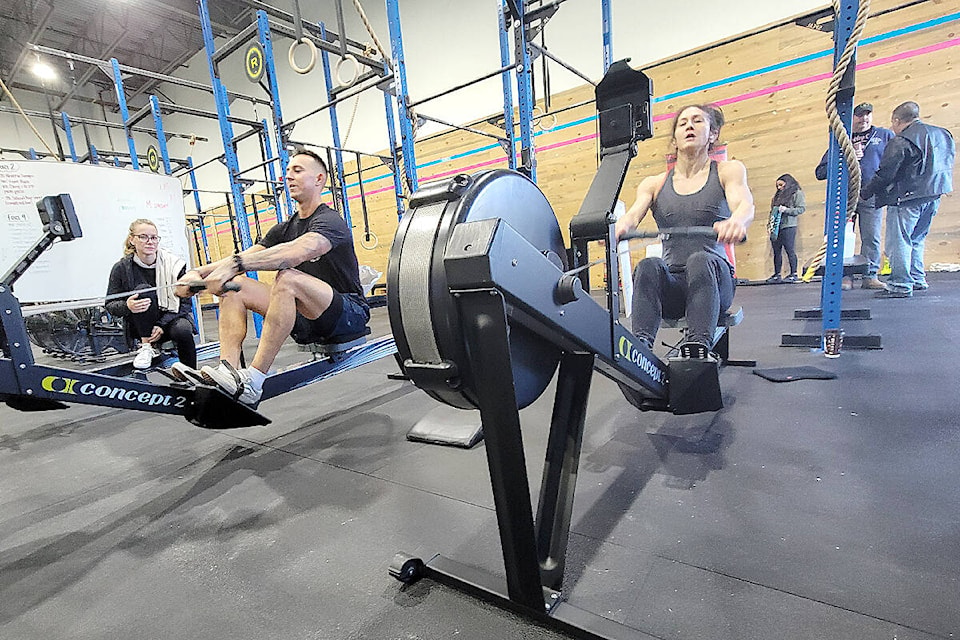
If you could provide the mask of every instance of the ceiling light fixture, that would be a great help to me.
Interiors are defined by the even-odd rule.
[[[32,70],[35,75],[42,80],[53,80],[57,78],[57,74],[53,67],[46,63],[41,61],[38,61],[33,65]]]

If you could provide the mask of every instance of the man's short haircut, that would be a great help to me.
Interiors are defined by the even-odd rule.
[[[911,122],[919,118],[920,114],[920,106],[915,102],[911,101],[907,101],[896,107],[893,111],[892,116],[902,122]]]
[[[324,175],[330,175],[325,161],[316,153],[308,149],[302,147],[298,147],[293,150],[292,156],[299,155],[305,155],[311,157],[319,163],[323,171]]]

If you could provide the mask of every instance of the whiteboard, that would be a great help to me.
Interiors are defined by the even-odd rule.
[[[74,163],[24,160],[20,161],[0,161],[0,273],[6,273],[42,235],[42,225],[34,203],[45,196],[65,193],[71,195],[83,236],[68,242],[56,241],[14,285],[15,294],[21,302],[50,302],[101,297],[105,295],[111,267],[122,257],[122,248],[131,222],[139,217],[149,219],[155,223],[162,238],[160,246],[190,262],[181,183],[177,178],[115,167]]]

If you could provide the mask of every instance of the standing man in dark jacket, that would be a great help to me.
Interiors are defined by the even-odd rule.
[[[875,176],[861,191],[861,199],[876,196],[878,206],[887,205],[886,244],[885,250],[890,261],[891,271],[884,290],[877,293],[877,297],[892,298],[912,297],[914,291],[927,289],[923,260],[924,245],[932,220],[938,209],[941,195],[952,191],[952,177],[955,158],[955,143],[952,135],[948,130],[921,122],[919,104],[908,100],[894,109],[891,124],[896,137],[887,145]]]
[[[865,102],[854,107],[851,138],[858,158],[861,171],[861,184],[866,184],[873,178],[879,167],[881,158],[888,142],[895,137],[895,133],[889,129],[872,125],[873,105]],[[861,253],[867,261],[867,271],[860,286],[867,289],[883,289],[884,285],[878,278],[881,254],[881,237],[883,222],[883,214],[882,205],[877,205],[873,198],[865,199],[860,198],[856,208],[861,244]],[[818,180],[825,180],[827,176],[827,151],[814,171]],[[852,280],[848,277],[843,277],[842,289],[852,289]]]

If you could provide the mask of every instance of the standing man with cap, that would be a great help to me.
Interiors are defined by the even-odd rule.
[[[872,126],[873,105],[865,102],[857,105],[854,110],[851,138],[858,158],[861,171],[861,185],[867,184],[876,174],[887,143],[896,136],[890,129]],[[883,223],[882,205],[878,205],[872,197],[867,199],[861,198],[858,203],[855,214],[858,221],[861,244],[861,253],[868,262],[867,270],[861,286],[866,289],[884,289],[884,285],[878,278],[881,254],[881,234]],[[827,151],[815,171],[818,180],[825,180],[827,176]],[[852,280],[848,277],[843,277],[842,288],[847,290],[852,288]]]
[[[861,199],[876,196],[878,205],[888,205],[886,232],[886,252],[890,261],[891,271],[884,290],[877,293],[878,298],[910,298],[915,290],[927,290],[923,259],[925,239],[929,231],[932,220],[938,209],[941,195],[952,191],[952,177],[955,158],[955,142],[949,130],[919,121],[920,107],[916,102],[908,101],[893,109],[891,124],[896,136],[887,146],[875,176],[861,191]]]

